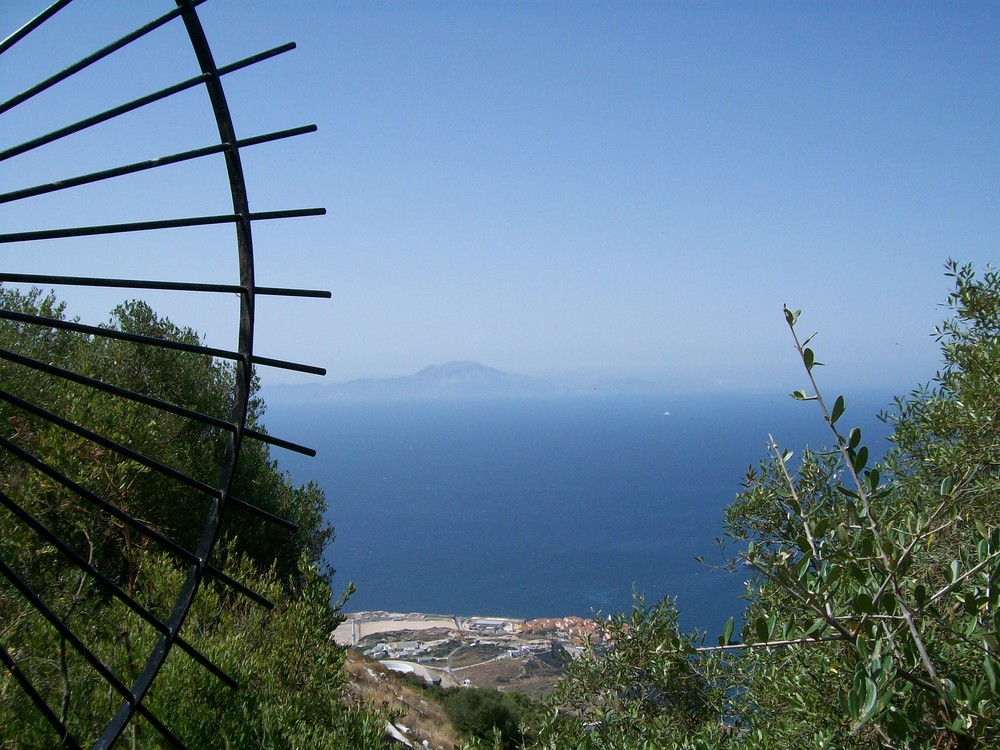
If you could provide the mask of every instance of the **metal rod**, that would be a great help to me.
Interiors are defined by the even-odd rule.
[[[204,82],[207,76],[200,75],[158,91],[60,128],[45,135],[29,140],[0,152],[0,161],[5,160],[58,140],[152,103],[194,87]]]
[[[176,632],[183,625],[205,573],[205,562],[209,559],[219,534],[220,525],[242,446],[242,428],[246,425],[252,381],[252,365],[255,309],[253,252],[250,213],[245,181],[239,149],[231,149],[224,152],[234,214],[242,218],[235,224],[240,286],[246,290],[240,297],[240,314],[234,393],[229,420],[241,427],[228,437],[218,479],[221,496],[211,502],[196,550],[200,562],[189,569],[170,616],[169,623]],[[200,20],[190,0],[174,0],[182,8],[184,25],[201,70],[206,77],[205,83],[222,143],[235,143],[237,139],[221,78]],[[161,636],[151,651],[142,669],[133,683],[133,690],[140,698],[146,695],[169,653],[174,641],[170,636]],[[127,702],[122,702],[92,750],[108,750],[120,736],[132,715],[132,709]]]
[[[311,457],[315,457],[316,453],[314,449],[264,433],[248,428],[244,428],[244,436],[298,453]]]
[[[139,172],[225,152],[232,147],[227,142],[168,155],[82,175],[0,194],[0,203],[10,202]],[[317,131],[316,125],[308,125],[244,139],[236,142],[236,148],[242,148]]]
[[[145,621],[162,633],[169,633],[168,627],[117,585],[98,570],[71,547],[6,494],[0,491],[0,503],[6,507],[17,517],[43,539],[54,546],[66,557]],[[178,635],[176,641],[182,649],[214,675],[229,686],[234,688],[238,686],[235,680]]]
[[[104,122],[207,82],[212,76],[208,72],[199,75],[84,119],[0,152],[0,162],[8,159]],[[294,44],[290,43],[252,56],[218,69],[217,74],[221,76],[281,54],[294,48]]]
[[[229,422],[186,408],[92,378],[2,349],[0,349],[0,358],[67,380],[164,411],[235,433],[236,427]]]
[[[234,496],[230,495],[228,499],[228,503],[237,508],[265,519],[276,525],[283,527],[293,532],[298,531],[298,524],[271,513],[256,506],[241,500]]]
[[[261,295],[299,297],[324,298],[329,300],[332,296],[331,291],[319,290],[312,290],[272,287],[261,287],[255,287],[256,294]]]
[[[235,360],[240,358],[239,354],[231,351],[170,340],[132,334],[115,329],[93,326],[60,319],[49,318],[0,309],[0,318],[29,324],[66,330],[84,334],[177,350],[197,354]]]
[[[31,315],[0,309],[0,319],[5,319],[66,330],[136,343],[156,346],[225,359],[241,361],[242,357],[239,353],[221,349],[183,343],[171,340],[131,334],[113,329],[87,325],[64,320]],[[324,375],[326,371],[322,368],[275,359],[252,357],[252,363],[315,374]]]
[[[51,285],[58,285],[176,291],[241,294],[245,292],[244,288],[238,285],[125,279],[114,279],[90,277],[77,277],[54,275],[8,273],[0,272],[0,282]],[[331,295],[330,291],[272,287],[254,287],[254,293],[261,295],[319,298],[330,299]]]
[[[235,689],[239,689],[239,683],[232,677],[178,634],[175,637],[175,644],[179,647],[192,658],[214,675],[218,679],[231,688]]]
[[[182,742],[148,709],[140,702],[135,705],[135,711],[145,719],[166,739],[178,750],[189,750],[189,748]]]
[[[1,55],[69,4],[73,0],[57,0],[6,38],[0,41],[0,53]]]
[[[115,441],[103,436],[20,398],[0,388],[0,399],[62,428],[115,452],[209,496],[218,497],[221,493],[217,489],[186,474]]]
[[[85,646],[72,631],[16,573],[0,557],[0,575],[4,576],[39,613],[43,615],[70,644],[111,686],[131,703],[135,704],[135,698],[125,685],[121,683],[108,667]]]
[[[325,215],[325,208],[306,208],[252,213],[246,216],[234,214],[213,215],[104,225],[100,225],[0,234],[0,244],[89,236],[208,225],[289,218]]]
[[[4,644],[0,643],[0,661],[6,666],[22,689],[42,713],[45,718],[60,736],[62,746],[74,750],[80,750],[80,746],[45,701],[40,695],[9,654]]]
[[[167,550],[189,563],[194,564],[199,561],[196,555],[147,525],[129,515],[116,506],[70,479],[35,456],[1,435],[0,446],[36,470],[52,479],[78,496],[154,541]]]
[[[326,369],[321,367],[289,362],[282,360],[253,356],[252,360],[253,364],[257,364],[322,376],[326,374]]]
[[[181,750],[187,750],[186,746],[169,731],[152,713],[141,704],[139,697],[122,684],[106,665],[98,658],[79,640],[68,626],[53,612],[46,605],[22,579],[0,557],[0,574],[9,580],[36,610],[46,618],[60,634],[101,676],[109,684],[124,698],[131,711],[138,712],[152,724],[161,735]]]
[[[27,367],[73,382],[123,398],[234,433],[237,427],[223,420],[158,399],[120,387],[2,349],[0,349],[0,358]],[[299,444],[247,428],[243,432],[248,437],[295,452],[312,457],[316,455],[315,450]]]
[[[0,115],[56,84],[82,70],[101,59],[124,47],[179,16],[180,10],[174,9],[144,26],[140,27],[114,42],[78,61],[69,67],[15,96],[0,105]],[[200,4],[206,0],[194,0],[195,5]]]
[[[210,292],[239,294],[244,290],[237,285],[225,284],[193,283],[127,279],[112,279],[92,277],[77,277],[54,275],[7,273],[0,272],[0,283],[8,282],[12,283],[116,288],[142,289],[170,291]]]
[[[272,609],[274,605],[270,600],[231,577],[226,574],[216,567],[207,563],[204,567],[205,573],[209,574],[213,577],[237,591],[266,609]]]

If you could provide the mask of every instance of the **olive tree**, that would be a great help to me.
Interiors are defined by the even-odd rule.
[[[660,746],[961,748],[1000,747],[1000,323],[1000,275],[990,265],[979,275],[973,267],[949,261],[946,273],[955,283],[947,301],[953,315],[936,330],[944,365],[931,384],[902,397],[882,417],[893,426],[892,447],[882,461],[875,461],[858,428],[843,428],[848,401],[842,396],[828,398],[820,389],[813,337],[799,335],[800,312],[785,308],[784,316],[805,372],[807,386],[791,396],[814,407],[831,432],[831,449],[794,454],[771,440],[769,456],[747,472],[743,489],[725,514],[726,536],[742,550],[733,563],[753,566],[741,633],[731,618],[717,644],[707,644],[702,634],[679,634],[667,600],[611,621],[611,641],[569,667],[568,678],[542,722],[543,747],[640,748]]]

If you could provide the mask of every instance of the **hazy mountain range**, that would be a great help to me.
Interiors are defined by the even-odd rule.
[[[429,366],[412,375],[394,378],[366,378],[328,386],[330,395],[344,397],[419,398],[459,396],[546,395],[558,392],[559,388],[540,378],[510,374],[478,363],[466,361],[456,361],[444,364]]]
[[[429,366],[412,375],[392,378],[366,378],[338,383],[321,383],[302,385],[268,386],[264,394],[266,400],[367,400],[490,397],[537,397],[596,391],[607,393],[648,392],[659,390],[655,385],[642,381],[602,381],[593,383],[577,379],[554,381],[542,378],[508,373],[479,363],[467,361],[454,361],[443,364]]]

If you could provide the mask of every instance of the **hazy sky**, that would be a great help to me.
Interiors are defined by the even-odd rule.
[[[408,374],[432,363],[466,358],[520,374],[655,377],[691,387],[791,389],[801,380],[781,313],[782,303],[803,308],[803,328],[821,331],[815,346],[834,382],[909,387],[932,376],[939,354],[931,336],[948,289],[942,266],[948,255],[980,265],[995,257],[1000,227],[1000,3],[484,3],[404,3],[211,0],[199,9],[219,65],[294,39],[298,50],[224,79],[240,137],[315,121],[319,133],[243,153],[253,211],[325,205],[327,217],[255,224],[258,284],[329,288],[334,300],[259,303],[257,353],[323,365],[332,381]],[[233,281],[236,268],[231,226],[1,247],[3,270]],[[0,207],[0,231],[229,212],[223,164],[217,159]],[[112,123],[0,164],[0,190],[214,142],[207,97],[199,88]],[[0,149],[199,72],[177,23],[0,118]],[[79,0],[0,60],[2,99],[174,5],[166,0]],[[159,295],[149,299],[173,318],[205,332],[211,345],[234,345],[235,301]],[[120,292],[97,301],[68,290],[72,313],[100,322]],[[7,0],[0,9],[3,37],[45,3]],[[296,382],[305,378],[268,370],[264,382]]]

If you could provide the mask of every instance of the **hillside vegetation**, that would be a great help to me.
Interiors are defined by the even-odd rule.
[[[145,528],[192,550],[207,506],[206,497],[158,472],[4,399],[0,404],[3,450],[0,455],[0,558],[6,566],[0,581],[0,643],[82,747],[89,747],[122,699],[74,646],[14,587],[9,570],[40,594],[48,608],[125,684],[131,684],[159,634],[127,601],[165,620],[183,580],[182,560],[148,534],[108,513],[36,467],[31,456],[54,468],[85,491],[140,520]],[[212,563],[273,601],[274,609],[266,610],[212,579],[205,580],[182,636],[240,683],[232,689],[174,647],[146,703],[190,749],[380,747],[384,730],[382,716],[364,707],[346,708],[342,702],[344,653],[329,637],[339,621],[330,571],[321,558],[333,532],[324,521],[323,491],[313,485],[294,487],[271,459],[265,443],[246,440],[232,492],[242,500],[299,524],[294,535],[238,510],[230,511]],[[233,369],[204,357],[6,320],[0,322],[0,349],[91,376],[219,418],[227,418]],[[56,415],[123,444],[200,481],[214,485],[224,442],[220,430],[12,363],[0,358],[0,388],[11,397],[31,401]],[[19,686],[12,671],[0,671],[0,746],[9,750],[57,747],[62,739]],[[197,344],[198,334],[160,318],[141,301],[116,307],[107,328]],[[65,309],[53,296],[0,289],[1,308],[64,320]],[[166,740],[139,716],[131,722],[119,744],[131,748],[160,748]],[[25,521],[21,508],[67,544],[80,558],[74,561]],[[117,593],[84,571],[85,564],[97,569],[119,588]],[[250,426],[257,426],[264,406],[256,397],[251,401]]]

